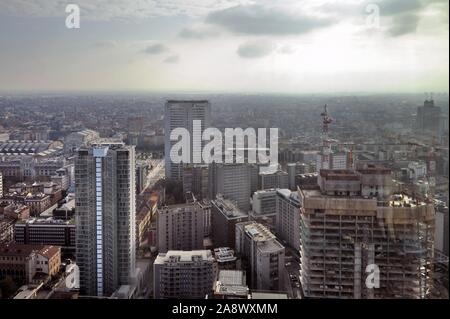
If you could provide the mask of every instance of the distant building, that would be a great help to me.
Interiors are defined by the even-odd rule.
[[[303,174],[308,173],[308,167],[309,166],[304,163],[300,162],[295,162],[297,163],[288,163],[287,165],[288,181],[289,179],[288,188],[291,190],[296,190],[296,183],[295,177],[300,174]]]
[[[274,217],[276,214],[276,197],[277,189],[268,189],[264,190],[260,190],[255,192],[252,197],[252,215],[256,218],[265,216],[268,217]]]
[[[215,276],[215,262],[210,251],[206,250],[195,250],[193,251],[169,251],[166,253],[160,253],[154,262],[153,279],[154,289],[154,299],[204,299],[212,296]]]
[[[163,253],[172,250],[197,250],[203,248],[204,228],[204,214],[203,210],[198,203],[193,203],[189,204],[182,204],[163,207],[158,210],[157,223],[158,251]]]
[[[259,186],[258,188],[262,190],[268,189],[279,188],[288,188],[289,186],[289,178],[288,173],[285,172],[280,170],[277,170],[277,171],[273,173],[269,172],[260,172],[259,175]]]
[[[16,222],[14,226],[14,242],[21,244],[39,244],[60,246],[64,252],[75,252],[75,224],[74,220],[67,221],[55,219],[50,217],[46,219],[32,218],[25,220]]]
[[[207,199],[209,195],[208,185],[209,181],[209,172],[208,165],[185,165],[183,168],[182,179],[184,192],[191,192],[195,196],[197,200]]]
[[[0,142],[0,155],[14,156],[15,155],[39,155],[46,156],[57,153],[57,152],[62,150],[63,146],[60,141],[49,141],[45,140],[41,141],[37,140],[9,140],[5,142]]]
[[[449,256],[449,210],[447,206],[437,206],[436,210],[435,233],[435,249],[436,249],[443,253],[447,256]]]
[[[304,174],[300,174],[295,176],[296,183],[295,181],[296,188],[297,187],[299,187],[303,189],[307,189],[316,188],[318,183],[318,174],[316,173],[308,173]]]
[[[93,130],[87,129],[80,131],[71,133],[67,136],[65,137],[64,142],[64,152],[69,154],[74,153],[82,146],[87,146],[92,142],[100,138],[100,137],[99,133]]]
[[[439,134],[442,128],[441,109],[440,107],[435,106],[433,99],[428,99],[424,101],[424,105],[417,108],[417,111],[415,127],[419,132],[426,132],[434,134]]]
[[[264,190],[260,190],[253,193],[252,200],[252,210],[249,214],[251,219],[263,224],[267,225],[270,229],[274,229],[276,222],[276,197],[277,189],[268,189]]]
[[[210,104],[207,100],[168,100],[165,105],[165,114],[164,118],[165,128],[165,162],[166,178],[176,180],[182,182],[183,164],[177,163],[173,163],[170,156],[172,147],[178,141],[171,141],[170,138],[171,133],[174,129],[181,128],[186,129],[190,134],[190,142],[191,152],[190,163],[195,163],[193,156],[194,135],[193,128],[193,121],[197,120],[201,121],[201,126],[200,131],[194,133],[201,135],[204,129],[210,126],[211,111]],[[200,140],[198,145],[202,146],[206,143]],[[203,162],[200,157],[199,164]]]
[[[277,190],[276,199],[276,232],[279,237],[291,247],[298,251],[300,250],[300,200],[298,194],[287,189]]]
[[[235,248],[235,225],[241,222],[248,221],[248,215],[242,211],[231,201],[219,195],[215,200],[211,201],[211,223],[212,237],[215,247],[228,247]]]
[[[272,290],[279,291],[283,289],[284,283],[284,269],[285,265],[284,261],[285,253],[285,247],[277,241],[275,236],[264,226],[255,222],[250,221],[236,224],[236,250],[239,255],[243,257],[246,265],[247,273],[251,273],[250,282],[252,288],[260,290]]]
[[[218,193],[235,202],[239,209],[246,213],[250,210],[250,205],[252,172],[253,170],[251,165],[238,163],[230,164],[222,164],[212,163],[209,167],[209,176],[210,198],[215,199]]]
[[[145,188],[148,171],[149,169],[148,164],[144,163],[136,163],[136,194],[140,194],[144,189]]]

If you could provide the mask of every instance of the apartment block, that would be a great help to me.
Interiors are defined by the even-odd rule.
[[[215,261],[210,251],[206,250],[196,250],[192,251],[169,251],[166,253],[160,253],[154,263],[153,279],[154,289],[154,299],[204,299],[212,296],[216,270],[215,265]]]
[[[283,282],[285,249],[283,245],[278,242],[275,236],[265,226],[252,221],[239,223],[236,226],[236,251],[244,260],[244,267],[250,275],[250,287],[259,290],[273,290],[278,291],[283,289]]]
[[[192,203],[166,206],[158,210],[157,219],[157,227],[158,251],[162,253],[172,250],[197,250],[203,248],[204,228],[204,212],[201,206],[196,202]]]

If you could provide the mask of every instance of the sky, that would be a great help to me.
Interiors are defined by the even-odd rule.
[[[448,0],[167,0],[0,0],[0,91],[56,91],[60,90],[81,91],[123,91],[132,90],[155,91],[195,91],[285,93],[379,92],[447,92],[449,83]],[[67,15],[64,8],[70,3],[80,6],[80,29],[68,29],[65,23]]]

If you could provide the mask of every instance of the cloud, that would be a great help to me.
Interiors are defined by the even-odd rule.
[[[393,37],[401,36],[406,34],[413,33],[416,31],[420,18],[417,14],[405,14],[403,15],[397,16],[393,18],[392,26],[388,29],[388,34]]]
[[[147,46],[143,51],[144,53],[152,55],[160,54],[165,52],[168,51],[168,48],[162,44],[158,43],[159,44],[155,44]]]
[[[194,39],[199,40],[216,36],[218,35],[218,32],[206,29],[187,28],[183,28],[179,33],[178,35],[180,38],[189,39]]]
[[[425,3],[419,0],[384,0],[376,3],[380,8],[380,12],[381,16],[386,15],[390,16],[395,15],[402,14],[408,12],[414,12],[419,11],[423,9],[425,5]]]
[[[169,63],[173,64],[174,63],[178,63],[180,59],[179,56],[180,55],[172,55],[163,60],[164,63]]]
[[[335,23],[334,19],[326,18],[304,14],[299,12],[295,13],[279,7],[268,7],[255,4],[256,5],[238,6],[210,13],[206,18],[206,22],[212,24],[220,26],[232,32],[240,34],[261,35],[296,35],[306,33],[310,31],[328,26]]]
[[[108,40],[102,40],[104,41],[99,41],[94,43],[93,46],[97,48],[106,48],[104,49],[114,48],[118,46],[118,43],[116,41]]]
[[[91,1],[93,0],[79,0],[75,1],[67,0],[0,0],[0,10],[1,14],[16,16],[59,17],[66,15],[65,10],[66,5],[70,3],[75,3],[80,6],[83,16],[91,20],[132,19],[137,19],[162,16],[177,16],[182,15],[194,17],[201,16],[206,14],[213,10],[217,10],[248,2],[248,0],[193,0],[189,1],[183,0],[144,0],[140,1],[120,0],[109,1],[103,0]]]
[[[238,55],[243,58],[261,58],[269,55],[274,51],[275,47],[271,42],[263,41],[250,41],[240,45],[237,50]]]
[[[287,45],[283,45],[279,50],[280,53],[285,54],[291,54],[295,53],[296,50],[295,47],[294,47],[290,45],[286,44]]]

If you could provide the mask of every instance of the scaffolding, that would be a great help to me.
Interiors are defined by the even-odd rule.
[[[303,205],[300,210],[301,218],[300,232],[301,250],[301,281],[305,297],[325,298],[426,298],[433,284],[432,279],[434,251],[434,205],[423,203],[411,207],[378,206],[376,199],[350,198],[338,198],[326,195],[310,196],[302,191],[303,197]],[[366,267],[374,263],[379,269],[379,288],[367,288],[366,283]]]

